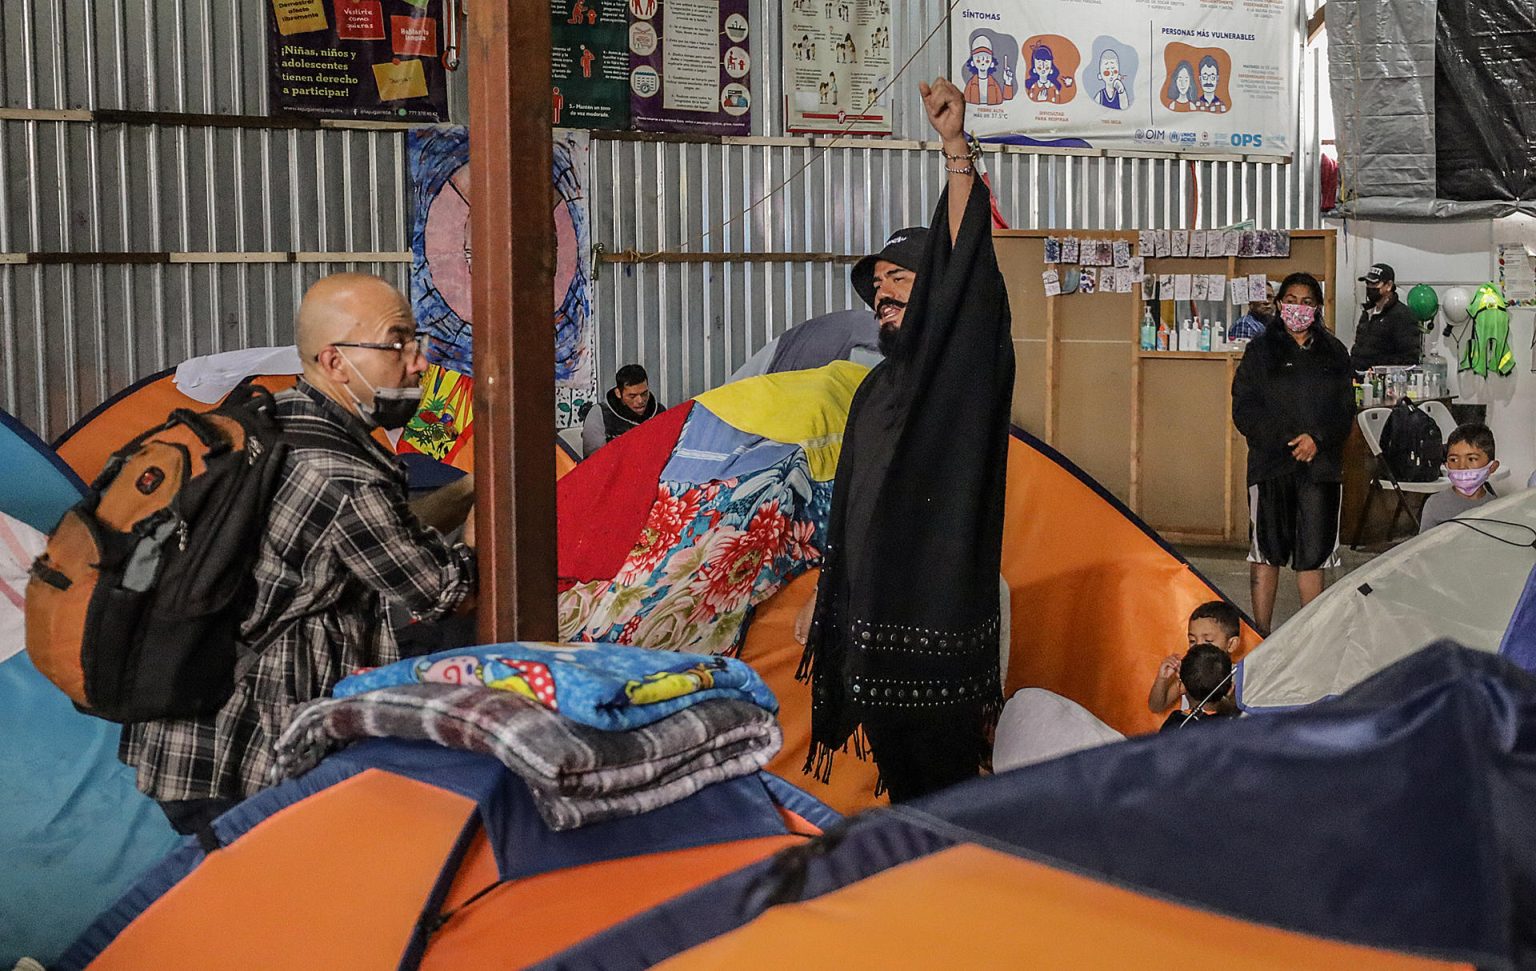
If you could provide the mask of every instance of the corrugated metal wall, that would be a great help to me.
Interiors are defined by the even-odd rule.
[[[932,35],[893,90],[893,141],[850,138],[828,151],[803,139],[750,139],[731,144],[686,144],[602,139],[593,141],[593,239],[611,253],[828,253],[843,256],[866,254],[899,227],[928,222],[941,185],[937,154],[913,144],[931,135],[914,89],[918,81],[946,73],[947,28],[939,28],[950,5],[946,0],[904,0],[894,20],[893,53],[899,66]],[[1311,51],[1300,60],[1302,152],[1288,164],[1031,153],[1020,149],[988,154],[986,163],[1001,212],[1013,228],[1212,228],[1251,220],[1257,228],[1317,228],[1318,212],[1317,108],[1327,67]],[[599,335],[597,362],[600,383],[624,362],[640,361],[653,372],[653,386],[666,402],[681,400],[716,385],[767,340],[812,315],[856,305],[845,262],[640,263],[603,265],[597,288]],[[756,91],[754,133],[782,132],[782,90]],[[758,64],[779,63],[776,4],[757,19]],[[788,180],[788,184],[760,206],[740,215]]]
[[[0,119],[0,254],[155,252],[378,254],[408,249],[403,139],[401,132],[101,123]],[[194,354],[290,340],[292,311],[309,281],[345,266],[379,272],[405,285],[404,267],[390,262],[108,264],[77,261],[45,265],[0,265],[0,404],[48,437],[55,436],[114,390]],[[730,144],[593,139],[593,240],[609,251],[864,253],[899,226],[927,221],[939,185],[935,156],[903,141],[854,141],[825,153],[805,140],[756,138]],[[264,0],[9,0],[0,6],[0,108],[87,109],[258,116],[266,113]],[[650,365],[663,400],[676,401],[716,384],[766,339],[809,315],[850,304],[845,263],[651,264],[601,266],[597,298],[599,376],[632,359]],[[1185,226],[1198,178],[1201,227],[1252,219],[1262,228],[1315,226],[1316,162],[1310,151],[1294,165],[1063,156],[1009,153],[987,160],[1004,214],[1015,227]],[[767,137],[783,130],[776,0],[754,0],[754,134]],[[944,21],[945,0],[910,0],[897,13],[892,51],[900,64]],[[898,93],[944,71],[947,32],[941,27],[904,75]],[[896,139],[922,138],[926,124],[916,97],[897,96],[893,118]],[[1315,119],[1316,67],[1308,63],[1303,115]],[[763,206],[700,238],[805,168]],[[453,105],[464,105],[462,71],[450,89]],[[1316,144],[1306,120],[1301,144]]]
[[[0,253],[380,253],[407,250],[403,139],[398,131],[247,129],[199,125],[101,124],[61,120],[0,120]],[[197,354],[292,340],[291,316],[303,287],[320,275],[346,267],[380,273],[405,284],[400,264],[202,262],[152,265],[79,262],[44,265],[0,265],[0,364],[4,407],[49,438],[57,435],[97,403],[135,380]],[[265,0],[12,0],[0,5],[0,105],[8,109],[153,111],[217,115],[265,114]]]

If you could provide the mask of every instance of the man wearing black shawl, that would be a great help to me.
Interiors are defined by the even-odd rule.
[[[896,264],[879,259],[872,266],[874,306],[883,330],[899,327],[885,360],[868,375],[853,399],[836,476],[825,559],[799,676],[813,684],[812,748],[805,770],[825,780],[831,773],[833,755],[852,738],[860,756],[866,740],[893,800],[905,801],[976,775],[987,754],[987,728],[1000,707],[998,590],[1009,419],[1014,370],[1007,296],[992,246],[989,192],[974,172],[975,156],[964,137],[964,95],[946,79],[919,86],[930,123],[943,142],[948,185],[939,202],[914,280]]]

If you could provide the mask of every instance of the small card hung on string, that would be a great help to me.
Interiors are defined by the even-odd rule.
[[[1066,237],[1061,239],[1061,255],[1060,262],[1068,264],[1075,264],[1079,263],[1080,250],[1079,241],[1076,237]]]
[[[1050,297],[1059,296],[1061,293],[1061,285],[1058,271],[1054,269],[1047,269],[1042,274],[1042,278],[1045,296]]]
[[[1137,251],[1139,256],[1145,258],[1154,256],[1156,251],[1156,239],[1155,232],[1151,230],[1140,230],[1138,233]]]
[[[1158,258],[1166,258],[1170,256],[1171,252],[1171,247],[1170,234],[1168,230],[1156,230],[1154,237],[1154,256]]]
[[[1098,271],[1093,268],[1082,268],[1081,273],[1078,292],[1085,295],[1096,294],[1098,287]]]
[[[1113,243],[1113,256],[1114,266],[1118,268],[1129,268],[1131,264],[1131,254],[1129,242],[1124,240],[1115,240]]]
[[[1047,264],[1058,264],[1061,262],[1062,248],[1061,240],[1053,236],[1045,238],[1044,249],[1044,258],[1043,262]]]
[[[1189,247],[1189,256],[1192,258],[1205,258],[1207,254],[1207,234],[1203,231],[1198,230],[1191,233]]]

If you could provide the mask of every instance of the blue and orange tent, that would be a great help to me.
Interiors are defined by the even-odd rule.
[[[762,772],[709,786],[684,800],[641,815],[556,833],[543,826],[524,783],[491,757],[420,742],[378,738],[351,746],[299,778],[259,794],[218,819],[203,841],[188,838],[88,930],[53,967],[58,971],[161,968],[425,968],[520,967],[533,964],[680,894],[806,840],[840,819],[805,793]]]
[[[118,726],[76,712],[65,695],[39,674],[22,648],[20,625],[8,625],[0,639],[0,776],[6,787],[0,806],[0,949],[0,964],[8,965],[24,955],[50,961],[103,909],[174,844],[174,835],[156,805],[135,790],[132,772],[117,760]],[[0,513],[12,520],[6,531],[50,531],[66,509],[81,497],[81,478],[44,443],[8,414],[0,412],[0,461],[7,473],[0,477]]]
[[[1055,967],[1428,969],[1529,967],[1536,958],[1536,854],[1536,680],[1489,654],[1442,643],[1402,661],[1339,698],[1302,710],[1155,735],[966,783],[914,803],[843,819],[765,772],[709,787],[670,808],[560,834],[544,830],[520,782],[487,757],[387,739],[360,743],[222,817],[205,843],[188,840],[73,946],[56,968],[536,967],[554,969],[841,967]]]
[[[549,959],[542,968],[882,967],[1323,968],[1526,968],[1536,959],[1536,680],[1495,656],[1442,642],[1390,667],[1340,698],[1293,712],[1199,726],[1101,748],[958,786],[911,804],[862,814],[813,841],[678,898]]]

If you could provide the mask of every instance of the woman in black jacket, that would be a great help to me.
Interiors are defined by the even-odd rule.
[[[1342,455],[1355,413],[1349,352],[1322,324],[1322,287],[1311,274],[1293,273],[1282,282],[1277,314],[1264,333],[1249,345],[1233,379],[1233,419],[1249,447],[1247,470],[1251,530],[1250,571],[1254,617],[1262,633],[1270,631],[1281,566],[1295,569],[1301,604],[1307,604],[1323,591],[1323,568],[1336,566],[1342,486]]]

